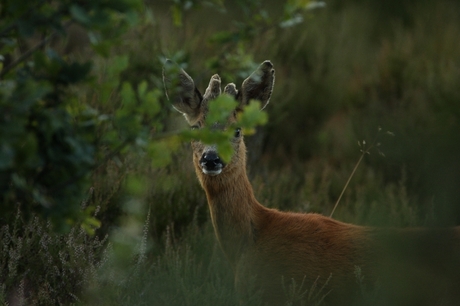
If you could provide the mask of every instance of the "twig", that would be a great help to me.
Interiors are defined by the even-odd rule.
[[[55,31],[54,32],[45,38],[39,43],[24,53],[6,67],[0,72],[0,78],[1,80],[4,76],[6,74],[22,62],[28,58],[36,51],[42,47],[52,39],[52,38],[59,32]],[[73,21],[74,20],[69,20],[64,24],[64,28],[68,27]]]

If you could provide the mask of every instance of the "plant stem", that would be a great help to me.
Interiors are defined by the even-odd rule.
[[[336,203],[335,204],[333,209],[329,217],[333,217],[332,216],[336,209],[344,193],[354,174],[362,160],[367,151],[364,151],[364,149],[351,174],[348,179]]]

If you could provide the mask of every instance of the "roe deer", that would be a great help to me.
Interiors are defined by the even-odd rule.
[[[218,242],[233,268],[236,288],[242,300],[253,283],[261,293],[264,304],[281,305],[286,301],[284,281],[289,285],[293,280],[298,284],[304,284],[303,289],[323,288],[324,303],[343,305],[361,301],[368,291],[380,294],[372,304],[387,305],[457,305],[460,301],[460,228],[438,229],[380,229],[348,224],[317,214],[284,212],[264,207],[256,199],[246,173],[246,149],[241,129],[236,129],[232,142],[234,152],[231,160],[225,163],[221,160],[216,146],[206,145],[199,141],[192,141],[193,161],[197,176],[206,194],[213,225]],[[200,128],[204,127],[209,103],[221,94],[221,79],[217,74],[213,75],[203,96],[196,87],[193,80],[185,71],[168,61],[165,66],[163,76],[167,95],[175,109],[182,113],[190,126]],[[233,97],[239,104],[228,120],[226,128],[236,121],[236,114],[252,99],[261,100],[263,108],[268,104],[274,84],[274,69],[271,61],[266,61],[242,83],[241,90],[237,90],[233,82],[227,85],[222,92]],[[171,85],[174,80],[178,87]]]

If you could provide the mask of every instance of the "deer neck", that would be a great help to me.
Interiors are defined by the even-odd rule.
[[[233,169],[216,176],[209,176],[204,174],[197,168],[197,172],[200,182],[206,193],[211,215],[213,226],[218,240],[224,252],[234,266],[243,250],[254,241],[253,232],[253,217],[257,207],[261,206],[257,201],[254,196],[253,190],[246,174],[245,168]]]

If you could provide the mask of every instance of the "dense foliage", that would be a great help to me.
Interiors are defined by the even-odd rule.
[[[125,0],[111,1],[39,1],[29,6],[17,1],[3,1],[1,9],[1,51],[2,56],[0,114],[1,112],[0,188],[2,196],[2,207],[3,223],[16,214],[19,207],[26,215],[35,212],[52,219],[58,228],[71,225],[75,221],[83,221],[89,227],[98,223],[80,210],[80,204],[88,191],[90,174],[98,164],[97,147],[101,141],[97,139],[95,131],[104,119],[99,112],[78,100],[77,89],[95,85],[90,73],[94,60],[87,58],[79,58],[58,49],[70,27],[77,27],[91,38],[91,45],[97,53],[108,56],[110,45],[114,43],[130,20],[131,11],[141,2]]]

